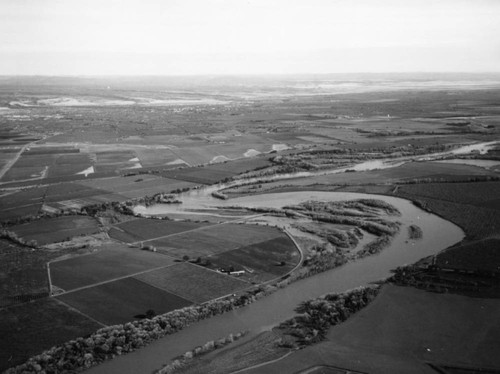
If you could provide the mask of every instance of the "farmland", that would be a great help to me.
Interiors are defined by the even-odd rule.
[[[248,288],[250,284],[241,280],[234,278],[187,263],[183,263],[177,265],[138,275],[135,278],[156,287],[183,297],[196,303],[201,303],[219,297],[234,293],[243,289]]]
[[[147,241],[156,238],[168,236],[181,233],[185,231],[190,231],[207,226],[206,224],[180,221],[173,221],[153,220],[140,218],[114,225],[110,231],[110,236],[121,241],[130,243],[142,241]]]
[[[44,298],[31,303],[27,303],[9,308],[0,310],[0,329],[4,334],[8,334],[9,338],[0,339],[0,371],[12,366],[22,362],[28,357],[39,353],[43,350],[47,349],[60,342],[87,335],[101,327],[98,323],[82,316],[81,314],[52,298]]]
[[[66,291],[79,288],[152,269],[158,267],[167,266],[173,263],[173,259],[165,256],[160,256],[150,252],[133,249],[118,245],[109,245],[96,252],[83,256],[74,257],[53,262],[50,265],[51,276],[53,285]]]
[[[131,277],[115,281],[58,296],[56,298],[99,321],[103,324],[111,325],[128,322],[138,318],[137,315],[144,315],[148,310],[152,310],[156,313],[160,314],[192,304],[188,300],[151,286]]]
[[[2,281],[0,289],[0,306],[2,307],[15,304],[32,299],[49,295],[49,283],[47,277],[46,261],[51,258],[51,254],[46,254],[42,256],[36,254],[30,249],[2,240],[0,243],[0,277]]]
[[[462,227],[467,234],[469,239],[474,240],[482,239],[497,235],[500,231],[500,212],[498,208],[499,194],[499,189],[500,183],[496,182],[481,182],[483,183],[423,184],[401,186],[397,191],[397,195],[417,201],[420,205],[440,215],[449,219]]]
[[[353,191],[401,197],[413,201],[415,205],[457,224],[467,235],[456,251],[436,257],[436,265],[470,269],[465,264],[488,265],[491,272],[499,265],[495,250],[500,230],[498,144],[500,130],[499,87],[484,83],[464,89],[450,77],[441,78],[452,85],[417,76],[419,89],[398,86],[403,77],[388,76],[384,82],[349,76],[344,79],[358,87],[355,91],[335,89],[336,77],[297,79],[291,77],[206,80],[192,85],[172,78],[159,78],[156,82],[125,83],[109,78],[51,78],[49,83],[31,84],[28,77],[14,82],[5,77],[0,92],[0,217],[3,237],[0,242],[0,310],[3,334],[13,347],[1,347],[0,369],[13,366],[51,346],[92,333],[103,325],[123,324],[140,318],[200,304],[209,307],[215,298],[236,308],[323,270],[348,267],[365,257],[382,259],[392,237],[401,252],[411,248],[418,254],[424,243],[434,243],[424,223],[413,217],[411,222],[388,207],[379,208],[351,201],[344,204],[314,198],[303,204],[292,201],[277,209],[267,194],[301,191],[312,196],[314,191]],[[431,328],[418,319],[417,313],[443,323],[443,333],[437,341],[446,348],[465,335],[453,332],[450,324],[467,326],[470,339],[487,352],[499,345],[489,338],[498,330],[493,324],[478,329],[477,322],[484,313],[472,302],[418,290],[391,286],[359,316],[331,331],[341,331],[340,340],[329,334],[329,340],[283,359],[285,372],[303,359],[311,367],[322,364],[368,372],[385,369],[381,357],[387,354],[392,368],[418,367],[428,357],[456,362],[465,349],[459,343],[455,352],[439,355],[405,352],[384,343],[386,339],[406,343],[397,330],[415,333],[422,347],[434,338]],[[272,350],[269,334],[260,338],[268,344],[248,361],[254,363],[285,353],[283,349]],[[498,308],[491,293],[473,293],[493,316]],[[156,218],[142,216],[141,206],[172,207]],[[475,350],[467,359],[469,364],[498,367]],[[388,334],[368,334],[364,315],[371,323],[383,325]],[[373,365],[348,365],[359,353],[373,360]],[[409,315],[420,331],[411,330],[396,315]],[[253,206],[232,203],[241,197],[253,198]],[[421,238],[408,237],[408,227],[421,230]],[[323,357],[343,357],[339,352],[347,352],[349,357],[334,363]],[[374,352],[363,339],[387,350]],[[468,144],[479,148],[461,154],[461,149]],[[463,301],[466,311],[453,313]],[[248,348],[260,340],[253,341],[251,331]],[[456,316],[445,322],[444,314]],[[391,235],[385,238],[378,229]]]
[[[93,218],[81,216],[77,216],[73,217],[62,217],[42,219],[35,222],[18,225],[11,227],[11,230],[19,237],[27,242],[34,241],[39,245],[43,245],[68,240],[75,236],[86,235],[95,233],[99,231],[98,222]]]
[[[495,338],[499,332],[498,320],[489,317],[498,310],[499,301],[494,299],[477,300],[458,295],[441,295],[394,286],[385,286],[381,293],[373,303],[346,322],[332,328],[329,333],[326,341],[300,351],[276,363],[248,371],[250,373],[265,373],[288,372],[292,370],[304,370],[315,365],[329,365],[355,371],[375,373],[386,373],[393,370],[411,373],[435,373],[426,363],[438,364],[455,362],[457,367],[479,370],[480,368],[499,367],[498,357],[494,354]],[[479,331],[485,334],[481,340],[471,340],[469,333]],[[360,355],[366,359],[359,360]]]
[[[276,278],[289,272],[296,266],[299,260],[298,254],[289,251],[289,240],[284,236],[257,243],[221,253],[210,257],[209,258],[214,268],[228,268],[233,267],[238,270],[245,269],[251,269],[257,272],[244,275],[256,282],[261,282]]]

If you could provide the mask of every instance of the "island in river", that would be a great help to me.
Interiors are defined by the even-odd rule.
[[[387,89],[366,93],[325,92],[320,95],[290,96],[290,85],[251,101],[233,86],[224,101],[175,101],[167,91],[149,91],[156,103],[144,102],[117,107],[104,100],[94,104],[95,97],[110,95],[97,86],[62,106],[46,100],[43,84],[17,94],[0,113],[5,126],[0,177],[2,215],[1,328],[6,338],[0,350],[0,368],[16,372],[30,371],[151,372],[291,372],[420,372],[497,369],[498,320],[481,318],[498,310],[499,152],[496,105],[498,88],[487,86],[473,90],[457,87],[403,92]],[[64,82],[55,90],[65,97],[75,94]],[[319,314],[318,305],[336,313],[327,320]],[[44,125],[44,117],[54,122],[50,129]]]

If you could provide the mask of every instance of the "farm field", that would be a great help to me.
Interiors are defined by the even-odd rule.
[[[152,239],[193,230],[207,226],[209,224],[183,221],[159,220],[143,218],[136,219],[117,224],[111,228],[109,234],[112,238],[129,243],[133,243],[143,241],[147,241]]]
[[[193,187],[195,184],[183,181],[145,174],[146,175],[138,175],[115,177],[105,178],[77,182],[82,185],[107,191],[109,193],[119,194],[128,198],[151,196],[160,192],[166,192],[168,193],[175,190]]]
[[[102,327],[102,326],[52,298],[45,298],[31,303],[27,303],[6,309],[0,309],[0,329],[3,337],[0,341],[0,371],[12,366],[23,362],[28,358],[59,343],[87,335]]]
[[[300,259],[299,253],[291,241],[287,236],[276,229],[257,225],[238,225],[226,223],[186,233],[182,233],[156,240],[145,241],[143,245],[151,245],[163,253],[179,258],[193,259],[202,263],[208,263],[208,267],[214,270],[221,268],[226,269],[244,270],[246,272],[240,277],[253,282],[260,282],[270,280],[287,273],[297,265]]]
[[[393,372],[418,373],[436,373],[427,363],[440,364],[447,363],[458,368],[462,367],[464,371],[500,367],[500,362],[496,351],[500,329],[499,318],[490,318],[500,312],[500,299],[479,299],[456,295],[437,294],[406,287],[385,285],[379,296],[367,307],[345,322],[330,329],[325,341],[297,352],[278,362],[247,371],[245,373],[273,373],[303,370],[316,365],[329,365],[357,371],[378,374]]]
[[[83,313],[104,324],[109,325],[124,323],[137,319],[136,315],[144,315],[148,310],[152,310],[156,313],[160,314],[192,304],[190,301],[183,298],[149,285],[132,277],[130,277],[73,292],[63,294],[55,298],[62,301]]]
[[[161,174],[167,178],[171,178],[188,181],[200,184],[212,184],[248,171],[271,165],[270,163],[266,158],[260,157],[244,159],[212,164],[198,167],[170,170],[165,171]]]
[[[209,236],[217,238],[223,238],[226,240],[232,241],[243,245],[247,245],[263,241],[281,237],[283,234],[275,228],[266,226],[247,224],[226,224],[224,225],[217,225],[204,230],[203,233]]]
[[[47,276],[46,262],[50,255],[42,255],[36,254],[30,249],[16,245],[5,240],[0,240],[0,279],[2,279],[0,286],[0,308],[10,305],[16,304],[49,294],[49,284]]]
[[[481,271],[490,272],[495,272],[500,273],[500,238],[491,238],[462,245],[441,253],[436,258],[436,266],[449,269]]]
[[[43,245],[62,241],[75,236],[85,235],[97,233],[99,230],[98,222],[94,218],[83,216],[62,216],[55,218],[47,218],[36,221],[14,226],[10,228],[18,237],[22,238],[27,242],[34,240],[39,245]]]
[[[246,246],[233,250],[214,255],[209,257],[212,264],[211,266],[215,268],[221,267],[226,269],[232,266],[237,270],[250,269],[253,273],[245,274],[245,278],[248,278],[255,282],[261,282],[270,280],[286,274],[292,270],[298,263],[300,259],[299,252],[290,250],[291,243],[289,238],[284,235],[280,237]]]
[[[134,277],[148,284],[180,296],[195,303],[202,303],[210,300],[219,297],[234,293],[251,286],[249,283],[228,275],[218,273],[190,263],[182,263],[173,266],[148,272]]]
[[[477,207],[500,210],[500,182],[484,182],[480,183],[464,183],[442,184],[430,183],[414,185],[400,186],[401,194],[416,195],[425,198],[437,199],[438,200],[469,205],[473,205]]]
[[[276,181],[262,184],[257,189],[255,185],[235,187],[224,190],[225,193],[231,196],[235,196],[244,194],[261,193],[289,186],[300,187],[310,186],[312,188],[316,188],[320,186],[323,188],[330,186],[330,189],[334,189],[340,186],[357,186],[381,184],[387,185],[393,183],[405,183],[419,179],[419,180],[426,179],[438,182],[440,181],[465,182],[475,178],[493,177],[497,177],[497,173],[475,166],[456,164],[449,164],[434,162],[411,162],[392,168],[367,171],[360,171],[316,176],[314,179],[308,178],[292,179],[284,181]]]
[[[472,183],[458,184],[452,183],[430,184],[422,184],[402,186],[398,189],[396,195],[416,201],[422,206],[446,218],[460,226],[466,232],[468,240],[478,240],[498,235],[500,231],[500,210],[497,209],[498,197],[498,182],[480,182],[478,183]],[[460,199],[461,195],[464,198],[462,203]]]
[[[0,368],[11,366],[55,344],[88,334],[102,325],[133,321],[151,309],[158,314],[252,288],[266,291],[285,278],[304,259],[323,256],[308,235],[301,236],[302,255],[284,231],[262,225],[229,223],[247,219],[241,210],[220,209],[216,212],[207,205],[170,215],[164,220],[128,216],[128,209],[158,193],[174,193],[176,198],[207,194],[205,202],[211,202],[212,185],[220,182],[253,183],[222,191],[231,198],[235,196],[297,190],[354,191],[392,195],[412,200],[418,205],[459,225],[468,235],[456,252],[443,252],[435,261],[459,268],[486,265],[492,272],[498,267],[497,244],[500,231],[500,168],[430,161],[425,155],[451,151],[468,144],[500,141],[499,77],[495,76],[465,75],[373,75],[311,77],[143,78],[126,82],[113,78],[0,78],[0,222],[3,230],[14,232],[21,241],[37,241],[34,249],[0,238],[0,325],[4,342],[0,344]],[[389,286],[371,315],[367,309],[326,341],[274,364],[285,372],[325,364],[371,373],[382,372],[389,364],[400,370],[429,361],[500,368],[493,354],[499,329],[490,316],[498,314],[496,300],[476,298],[475,302],[458,295],[421,294],[419,290]],[[319,175],[334,169],[383,160],[408,163],[392,168]],[[499,143],[451,158],[492,162],[500,159]],[[259,223],[283,225],[279,218],[258,216]],[[54,297],[48,297],[48,261]],[[238,276],[216,272],[222,269],[246,272]],[[276,174],[290,179],[274,180]],[[192,188],[192,194],[179,193]]]
[[[221,237],[217,238],[206,234],[204,229],[203,231],[191,232],[186,233],[155,240],[148,241],[143,244],[147,245],[151,245],[158,249],[161,252],[180,259],[187,255],[189,259],[194,259],[198,257],[208,256],[217,253],[237,248],[240,246],[239,244]]]
[[[79,288],[148,270],[173,264],[173,258],[155,253],[141,250],[137,248],[129,248],[123,245],[107,245],[96,252],[85,255],[53,262],[50,265],[52,284],[66,291],[68,291]]]

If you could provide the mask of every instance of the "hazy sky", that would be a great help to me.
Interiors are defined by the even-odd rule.
[[[469,72],[500,71],[500,0],[115,0],[0,0],[0,74],[96,75],[101,74],[233,74],[440,71],[465,71]]]

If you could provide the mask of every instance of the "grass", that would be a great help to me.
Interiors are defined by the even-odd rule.
[[[75,236],[92,234],[99,231],[98,223],[95,219],[84,216],[60,216],[62,217],[50,218],[46,218],[24,224],[13,226],[8,229],[15,232],[20,237],[27,241],[34,240],[40,245],[43,245],[62,241]]]
[[[44,166],[34,166],[30,167],[14,167],[8,170],[5,174],[2,179],[3,182],[17,181],[20,180],[39,179],[43,172],[45,168]]]
[[[191,168],[179,169],[168,171],[163,172],[162,175],[171,178],[190,182],[198,184],[212,184],[235,175],[236,174],[232,172],[228,172],[221,170],[214,170],[207,167],[198,167],[196,168]]]
[[[220,267],[227,268],[231,266],[238,270],[245,269],[251,269],[255,273],[246,273],[245,277],[252,279],[254,281],[264,281],[276,278],[287,273],[295,267],[299,261],[300,257],[298,252],[294,245],[289,238],[284,235],[283,236],[222,253],[217,255],[211,256],[210,260],[214,269]]]
[[[46,192],[45,201],[50,202],[62,201],[74,199],[80,199],[97,195],[107,194],[108,192],[102,189],[91,187],[81,185],[77,183],[61,183],[48,186]]]
[[[115,193],[120,194],[129,198],[142,197],[149,195],[153,195],[159,192],[170,192],[174,190],[192,187],[195,184],[185,181],[180,181],[175,179],[163,178],[156,175],[140,174],[136,175],[106,178],[82,181],[80,184],[90,187],[98,188],[106,191],[109,193]],[[137,172],[137,170],[128,170],[129,173]]]
[[[476,183],[428,183],[399,186],[399,194],[415,195],[420,197],[440,200],[455,203],[470,205],[483,208],[500,210],[500,182],[480,182]]]
[[[2,331],[2,339],[0,339],[0,371],[21,363],[30,357],[57,344],[89,334],[102,327],[95,322],[70,309],[53,298],[45,298],[37,301],[5,309],[0,309],[0,331]]]
[[[427,372],[427,363],[457,363],[477,368],[500,367],[500,358],[497,354],[500,325],[498,318],[490,318],[500,312],[500,299],[476,299],[464,296],[436,294],[411,288],[386,285],[374,301],[346,322],[331,328],[325,341],[299,351],[278,362],[248,371],[249,374],[262,373],[298,372],[317,365],[330,365],[370,373],[420,373]]]
[[[181,233],[181,232],[195,229],[206,226],[207,224],[191,222],[162,220],[141,218],[140,218],[134,220],[128,221],[115,225],[109,232],[110,236],[116,239],[130,243],[140,241],[144,241],[169,235]]]
[[[186,255],[191,259],[201,256],[207,256],[237,248],[241,244],[225,239],[222,235],[221,237],[211,236],[206,234],[207,230],[200,231],[190,232],[144,243],[152,245],[161,251],[173,256],[180,258]]]
[[[462,270],[476,270],[500,273],[500,239],[495,239],[489,239],[462,245],[443,252],[436,256],[436,266],[445,268],[449,268]]]
[[[184,368],[178,370],[178,374],[227,374],[256,365],[260,363],[277,359],[287,353],[290,349],[282,348],[278,348],[277,344],[280,340],[280,336],[272,331],[266,331],[249,340],[245,339],[242,344],[233,344],[221,350],[217,350],[194,360]]]
[[[282,233],[274,227],[269,227],[257,225],[245,224],[226,224],[213,226],[202,232],[209,236],[222,238],[241,244],[250,244],[271,239],[282,236]]]
[[[61,300],[82,312],[103,323],[109,325],[124,323],[136,319],[135,316],[143,314],[148,310],[152,309],[158,314],[165,313],[191,304],[191,302],[183,298],[149,285],[137,279],[130,278],[123,279],[74,292],[63,294],[56,298]]]
[[[16,304],[30,299],[49,295],[49,287],[46,266],[47,258],[51,255],[38,251],[32,251],[32,249],[18,246],[0,239],[0,279],[2,279],[0,286],[0,307]]]
[[[162,266],[166,266],[173,263],[173,259],[169,257],[159,254],[134,248],[128,248],[118,245],[107,247],[91,254],[54,262],[50,264],[52,283],[66,291],[121,277]]]
[[[201,303],[212,299],[236,292],[250,286],[249,284],[245,282],[227,275],[220,274],[189,263],[183,263],[177,265],[142,274],[135,277],[135,278],[159,288],[172,292],[185,298],[197,303]]]
[[[418,201],[419,205],[423,206],[427,209],[453,222],[462,228],[465,232],[468,240],[477,240],[496,235],[500,232],[500,211],[495,209],[489,209],[472,205],[458,203],[440,200],[426,197],[422,197],[416,194],[409,194],[398,191],[397,195],[414,201]],[[444,191],[447,185],[443,186]]]

